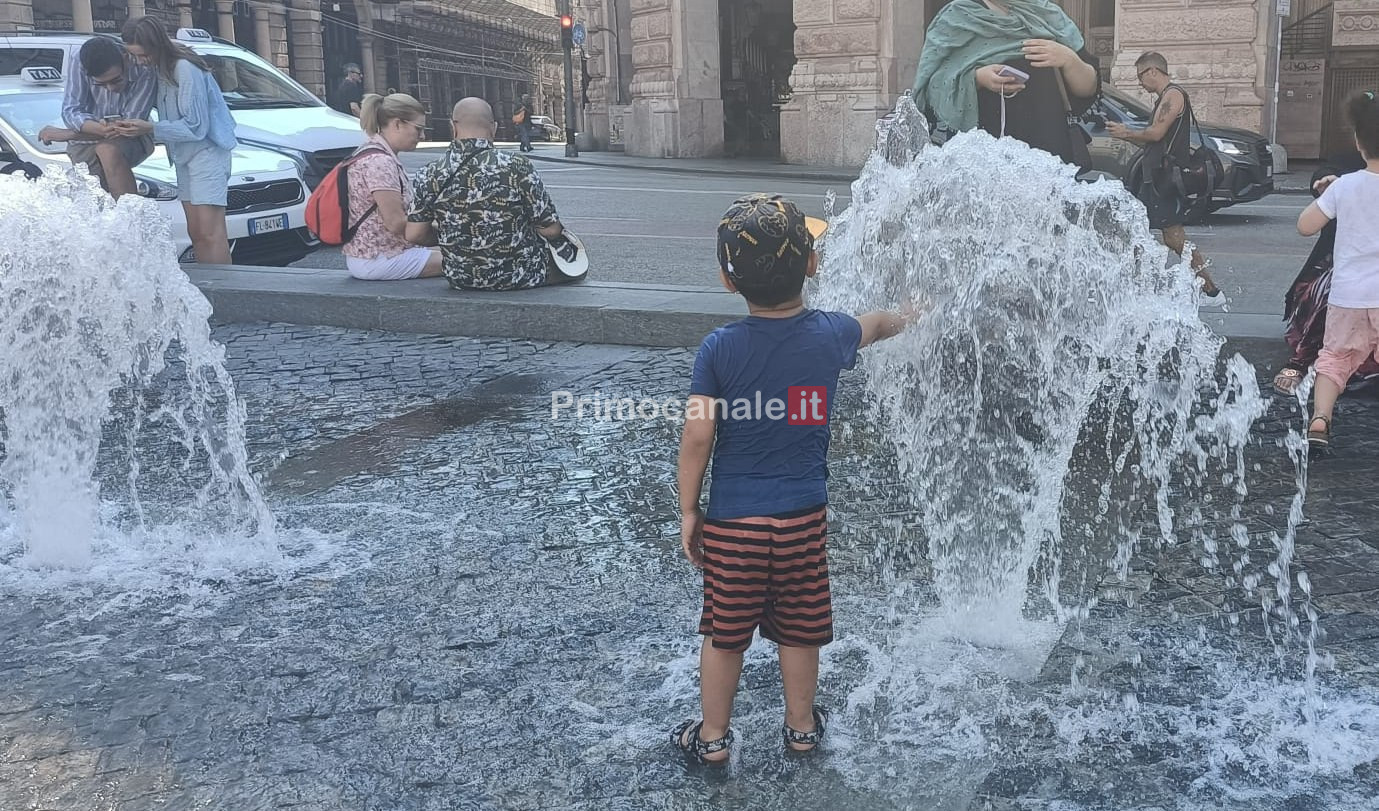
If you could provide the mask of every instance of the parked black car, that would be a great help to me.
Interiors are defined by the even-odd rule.
[[[1210,203],[1202,213],[1209,213],[1234,204],[1257,200],[1274,191],[1273,162],[1267,138],[1247,130],[1223,127],[1200,122],[1201,139],[1194,130],[1191,143],[1196,147],[1205,139],[1208,147],[1215,151],[1225,170]],[[1081,119],[1093,138],[1089,147],[1095,172],[1122,180],[1131,190],[1138,187],[1142,171],[1142,147],[1110,137],[1105,127],[1108,121],[1122,123],[1132,127],[1144,127],[1149,123],[1152,111],[1133,98],[1114,89],[1104,88],[1101,96]]]

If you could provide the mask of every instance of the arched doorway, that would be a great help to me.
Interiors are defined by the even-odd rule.
[[[722,99],[724,106],[724,149],[728,156],[778,157],[780,153],[780,107],[790,99],[789,77],[796,61],[794,50],[793,0],[719,0]]]

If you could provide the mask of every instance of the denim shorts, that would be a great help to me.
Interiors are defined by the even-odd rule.
[[[184,161],[175,162],[177,188],[182,202],[187,204],[226,207],[228,186],[231,171],[231,152],[212,146],[200,150]]]

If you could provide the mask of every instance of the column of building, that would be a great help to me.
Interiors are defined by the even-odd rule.
[[[788,163],[853,166],[863,162],[874,144],[876,121],[889,112],[902,93],[910,88],[924,35],[923,4],[906,0],[796,0],[794,14],[796,26],[795,51],[797,61],[791,80],[793,98],[781,111],[781,157]]]
[[[293,51],[291,55],[292,74],[296,80],[317,95],[324,98],[326,93],[326,79],[324,75],[323,22],[318,0],[289,0],[291,4],[289,15],[292,32]]]
[[[217,15],[217,24],[220,38],[236,43],[234,19],[234,0],[215,0]]]
[[[589,103],[583,112],[585,134],[591,150],[607,150],[610,138],[609,99],[609,73],[607,59],[613,35],[608,29],[606,8],[599,6],[583,10],[586,16],[580,21],[585,23],[589,32],[587,41],[584,47],[590,79],[588,90]],[[544,80],[543,76],[538,82],[538,89]],[[538,100],[538,109],[542,109]]]
[[[656,157],[692,157],[721,155],[723,148],[723,102],[721,96],[718,3],[704,0],[642,0],[633,7],[634,66],[632,119],[627,139],[627,151],[633,155]]]
[[[33,29],[33,12],[31,0],[0,0],[0,28],[15,30],[22,30]]]
[[[289,4],[291,0],[281,0],[268,9],[270,39],[269,52],[264,57],[280,69],[287,71],[291,68],[292,62],[288,50]],[[293,71],[294,79],[297,74]]]

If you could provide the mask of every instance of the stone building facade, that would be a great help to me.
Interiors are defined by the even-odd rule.
[[[591,82],[582,125],[590,142],[644,156],[677,157],[732,155],[778,156],[789,163],[852,166],[865,158],[876,122],[910,86],[922,46],[924,29],[945,0],[577,0],[574,11],[592,32],[585,50]],[[1163,52],[1205,120],[1271,134],[1277,112],[1277,140],[1297,157],[1312,157],[1345,141],[1338,100],[1355,87],[1379,85],[1379,0],[1128,0],[1062,0],[1062,5],[1083,30],[1090,50],[1101,60],[1103,79],[1123,90],[1138,94],[1132,62],[1145,50]],[[1281,83],[1275,109],[1276,75]]]
[[[318,96],[327,97],[342,76],[342,65],[353,62],[364,67],[366,91],[383,93],[390,87],[417,96],[432,112],[433,129],[441,133],[448,131],[449,105],[466,94],[490,99],[504,123],[523,92],[532,94],[539,110],[563,121],[563,94],[555,0],[214,0],[0,0],[0,32],[37,30],[117,33],[128,18],[151,14],[162,18],[169,28],[196,27],[246,47],[286,71]]]

